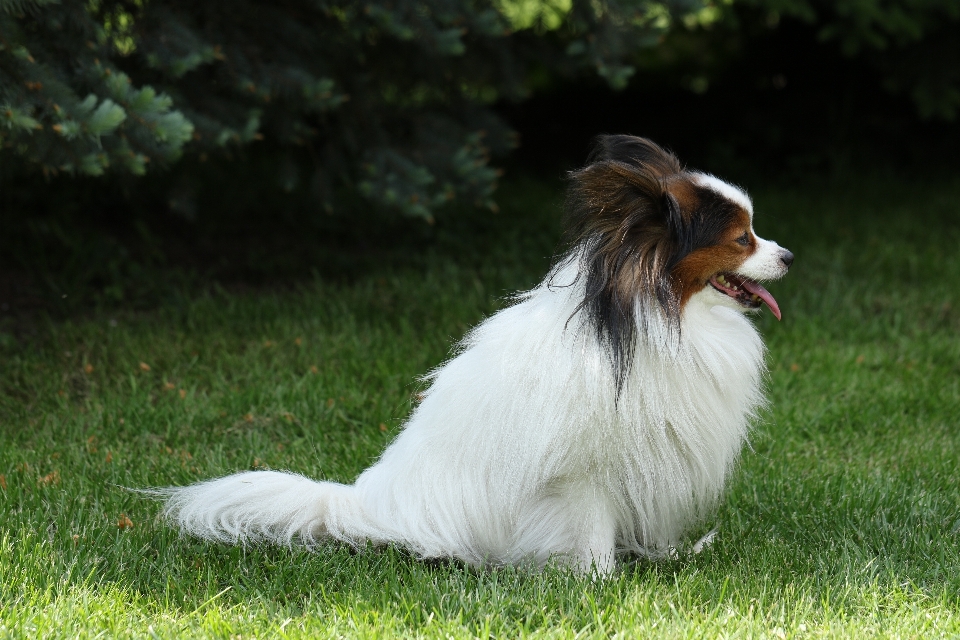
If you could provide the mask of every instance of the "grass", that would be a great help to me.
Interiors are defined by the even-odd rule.
[[[350,482],[395,435],[416,390],[415,378],[443,360],[451,341],[501,305],[504,293],[536,283],[556,242],[555,195],[550,187],[529,183],[506,194],[500,218],[461,222],[456,237],[410,268],[373,270],[346,284],[314,279],[282,292],[232,293],[216,289],[148,311],[109,310],[38,325],[29,340],[0,332],[0,637],[608,637],[928,637],[960,635],[960,220],[960,182],[929,179],[923,182],[876,181],[757,190],[758,232],[791,248],[799,257],[788,279],[771,287],[785,313],[779,325],[766,313],[758,320],[769,348],[771,410],[756,429],[713,523],[721,534],[705,554],[663,563],[629,562],[608,582],[589,583],[556,569],[533,575],[507,570],[477,571],[452,562],[422,563],[393,548],[358,553],[333,545],[312,553],[278,548],[235,548],[184,540],[157,520],[158,505],[122,489],[187,482],[254,466],[285,469]]]

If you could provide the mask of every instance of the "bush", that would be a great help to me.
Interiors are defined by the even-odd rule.
[[[877,70],[885,89],[908,93],[922,117],[953,121],[960,110],[960,69],[955,62],[960,58],[960,3],[950,0],[739,0],[744,4],[758,7],[766,11],[770,21],[778,21],[781,16],[800,20],[815,26],[822,41],[836,41],[848,57],[862,56]]]
[[[248,191],[250,186],[306,195],[316,210],[345,211],[373,204],[429,221],[437,209],[455,200],[490,207],[498,173],[488,162],[517,143],[491,106],[522,101],[539,89],[592,73],[614,88],[626,87],[635,69],[672,73],[678,50],[649,55],[676,24],[690,32],[687,47],[709,58],[703,69],[721,69],[726,41],[753,38],[758,24],[740,18],[761,15],[768,26],[784,19],[810,23],[822,41],[836,41],[847,55],[868,61],[887,90],[909,93],[921,116],[950,120],[960,108],[960,72],[952,62],[960,57],[960,5],[952,0],[665,0],[496,0],[492,3],[463,0],[294,0],[290,2],[141,0],[0,0],[0,155],[7,185],[21,183],[24,171],[10,171],[10,156],[20,157],[22,169],[52,178],[62,174],[107,177],[153,173],[187,155],[193,160],[174,184],[159,184],[169,210],[193,217],[202,183],[221,179],[225,171],[204,172],[200,163],[259,158],[234,171],[234,184],[218,182],[216,189]],[[144,185],[117,182],[101,188],[142,192]],[[702,72],[691,79],[694,92],[705,86]]]
[[[501,0],[492,4],[467,0],[294,0],[290,2],[145,0],[0,0],[0,157],[17,155],[46,176],[126,174],[140,175],[189,154],[199,161],[234,158],[255,143],[269,157],[273,183],[286,191],[308,189],[328,211],[341,204],[343,192],[427,220],[437,208],[456,199],[490,207],[497,173],[487,161],[515,144],[509,131],[492,113],[493,102],[523,100],[540,79],[568,76],[592,69],[614,87],[624,86],[633,69],[624,61],[639,48],[652,46],[677,15],[696,16],[706,0],[609,0],[602,2],[559,0]]]

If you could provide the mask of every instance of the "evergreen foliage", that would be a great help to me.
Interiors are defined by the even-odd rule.
[[[185,143],[192,137],[194,126],[173,105],[172,98],[146,85],[138,87],[109,60],[114,47],[109,28],[99,21],[93,7],[77,2],[56,2],[52,0],[0,0],[0,141],[5,156],[12,152],[38,165],[46,173],[67,172],[99,176],[112,167],[143,175],[150,160],[169,161],[178,158]]]
[[[908,93],[921,116],[953,121],[960,112],[960,50],[960,3],[955,0],[736,0],[741,3],[755,6],[767,11],[770,19],[777,20],[782,16],[797,19],[816,25],[821,40],[838,42],[846,55],[865,57],[878,72],[884,87],[891,91]]]
[[[703,0],[610,0],[606,2],[505,0],[492,4],[468,0],[294,0],[290,2],[146,0],[0,0],[0,142],[3,155],[16,154],[49,174],[60,172],[100,175],[108,171],[139,173],[189,152],[204,160],[260,140],[279,153],[274,164],[279,182],[289,191],[306,183],[330,210],[341,186],[407,214],[429,219],[433,210],[455,198],[490,206],[497,172],[487,164],[491,154],[506,151],[513,143],[510,132],[488,109],[495,100],[523,100],[537,77],[569,74],[592,68],[613,86],[623,86],[633,69],[625,61],[638,47],[651,46],[670,24],[670,16],[699,9]]]
[[[750,25],[737,25],[737,7],[748,6],[776,21],[781,17],[814,23],[822,39],[838,41],[847,54],[870,59],[887,89],[909,92],[921,115],[950,120],[960,111],[960,36],[960,4],[953,0],[375,0],[292,0],[282,3],[247,0],[0,0],[0,162],[54,175],[121,176],[166,166],[186,154],[198,160],[233,160],[252,151],[260,157],[255,179],[290,192],[309,193],[329,212],[356,194],[372,203],[429,221],[437,208],[456,200],[490,207],[498,173],[488,161],[516,144],[512,134],[491,109],[495,103],[522,101],[539,88],[588,73],[597,75],[613,88],[626,87],[645,50],[655,47],[673,26],[708,27],[717,22],[749,32]]]

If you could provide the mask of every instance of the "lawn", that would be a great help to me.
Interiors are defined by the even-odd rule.
[[[441,362],[466,329],[504,304],[505,294],[537,283],[558,240],[556,188],[529,181],[505,189],[499,214],[468,217],[407,267],[370,268],[348,282],[306,277],[279,291],[211,288],[143,312],[105,306],[92,313],[43,322],[33,333],[0,333],[0,637],[647,637],[933,637],[960,634],[960,180],[861,179],[754,189],[758,232],[793,250],[798,260],[787,279],[770,287],[785,314],[781,324],[765,312],[757,321],[767,339],[771,407],[754,430],[722,506],[706,526],[720,529],[715,544],[700,555],[658,563],[627,561],[609,581],[589,582],[553,568],[533,575],[511,570],[479,571],[449,562],[422,563],[393,548],[355,552],[335,544],[314,551],[228,547],[181,538],[157,519],[158,504],[122,488],[178,484],[249,468],[287,469],[338,481],[351,481],[395,435],[417,391],[416,378]]]

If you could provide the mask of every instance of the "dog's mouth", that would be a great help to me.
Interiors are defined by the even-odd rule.
[[[734,299],[741,305],[748,308],[758,308],[765,302],[776,318],[781,320],[781,312],[775,299],[764,287],[757,282],[743,276],[731,273],[718,273],[710,278],[709,283],[718,291]]]

